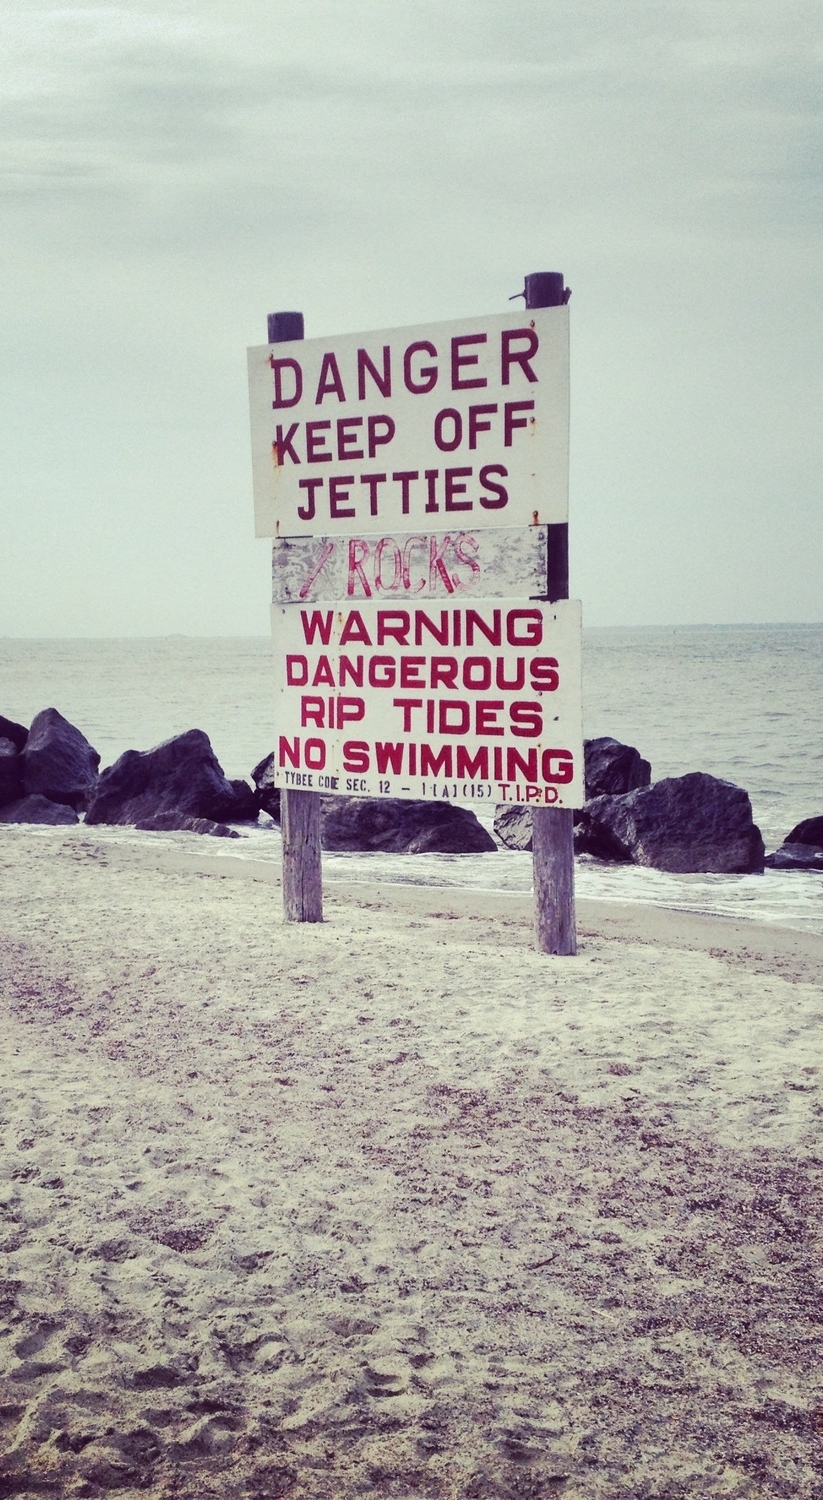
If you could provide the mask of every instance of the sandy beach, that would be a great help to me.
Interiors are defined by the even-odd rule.
[[[284,926],[276,869],[227,857],[217,842],[180,834],[154,849],[82,828],[39,833],[7,826],[0,840],[0,1029],[3,1143],[0,1242],[0,1497],[140,1495],[166,1500],[347,1500],[354,1496],[596,1498],[823,1497],[821,1182],[823,938],[628,906],[580,904],[580,956],[553,960],[532,950],[530,901],[519,897],[382,886],[331,886],[322,926]]]

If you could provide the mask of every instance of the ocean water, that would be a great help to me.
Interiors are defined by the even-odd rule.
[[[651,763],[654,779],[700,769],[746,788],[768,849],[778,845],[797,821],[823,812],[823,624],[782,626],[690,627],[584,630],[584,730],[588,737],[609,734],[635,745]],[[83,730],[108,765],[127,748],[146,749],[193,726],[205,729],[228,776],[246,776],[273,746],[271,648],[268,638],[173,638],[111,640],[0,640],[0,713],[26,724],[44,707],[53,706]],[[823,933],[823,876],[813,872],[767,872],[762,876],[677,876],[583,859],[577,862],[578,894],[742,917]],[[511,850],[480,856],[324,855],[325,878],[457,886],[520,892],[531,889],[531,857]],[[279,858],[279,834],[262,827],[220,849],[236,857]],[[106,838],[123,837],[114,830],[95,830]]]

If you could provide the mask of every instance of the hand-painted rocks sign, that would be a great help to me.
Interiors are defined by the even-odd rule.
[[[568,507],[568,309],[558,308],[364,334],[261,346],[248,350],[256,531],[257,535],[304,536],[447,529],[451,527],[494,528],[566,522]]]
[[[377,599],[420,600],[435,597],[443,600],[468,596],[538,598],[546,595],[548,532],[547,526],[489,531],[454,529],[450,531],[360,535],[330,538],[280,538],[273,541],[272,564],[273,604],[310,602],[316,600]]]
[[[447,606],[382,604],[374,602],[275,609],[277,724],[274,776],[278,786],[355,795],[526,803],[540,806],[581,807],[584,799],[581,699],[580,605],[576,600],[546,604],[496,599]]]

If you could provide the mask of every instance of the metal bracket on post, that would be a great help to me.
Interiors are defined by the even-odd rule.
[[[286,922],[323,922],[323,901],[321,847],[321,799],[319,793],[294,789],[282,789],[281,794],[282,876],[284,914]],[[304,337],[304,319],[302,313],[285,311],[268,314],[268,343],[275,343],[300,340]]]
[[[571,956],[577,953],[574,885],[573,810],[546,807],[533,809],[533,860],[536,946],[544,953]],[[568,523],[548,525],[547,595],[550,601],[569,598]],[[565,305],[572,293],[564,285],[563,273],[541,272],[526,276],[524,290],[526,309]]]

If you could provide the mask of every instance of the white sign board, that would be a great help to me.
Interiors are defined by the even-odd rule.
[[[565,306],[402,329],[268,345],[248,350],[256,534],[262,536],[326,536],[400,531],[516,527],[566,522],[568,513],[568,310]]]
[[[464,596],[540,598],[546,596],[549,539],[547,526],[516,529],[478,530],[357,535],[329,538],[278,538],[272,543],[272,601],[276,604],[352,599],[415,600],[434,598],[459,600]]]
[[[551,604],[495,599],[454,605],[363,602],[274,608],[277,737],[274,771],[276,785],[325,793],[497,803],[508,802],[569,808],[583,806],[584,790],[581,701],[581,610],[577,600]]]

